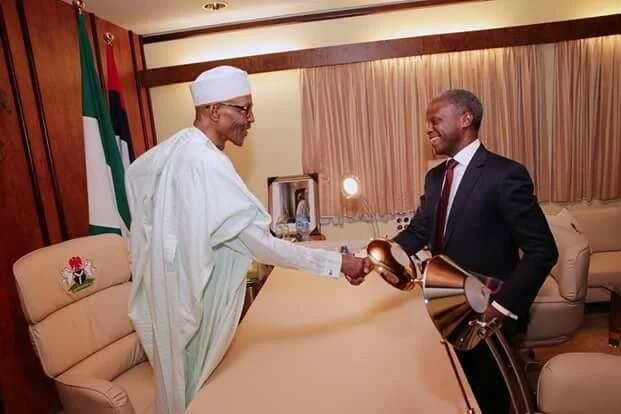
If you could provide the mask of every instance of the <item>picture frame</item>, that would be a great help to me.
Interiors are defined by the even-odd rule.
[[[317,172],[309,174],[271,177],[267,178],[268,192],[268,211],[272,218],[270,229],[273,233],[282,235],[286,223],[286,234],[292,234],[296,232],[296,222],[295,224],[296,213],[306,214],[310,223],[309,229],[311,235],[316,235],[321,233],[320,225],[319,196],[319,181]]]

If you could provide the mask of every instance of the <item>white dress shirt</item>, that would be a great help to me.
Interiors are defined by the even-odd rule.
[[[476,139],[457,153],[452,159],[456,161],[457,163],[454,168],[452,185],[450,190],[444,229],[445,233],[446,230],[450,213],[456,194],[465,172],[474,155],[481,145],[480,139]],[[491,303],[498,311],[504,315],[516,320],[518,319],[517,315],[511,312],[495,301]]]

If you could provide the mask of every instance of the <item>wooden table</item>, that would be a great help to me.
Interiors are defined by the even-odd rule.
[[[424,307],[420,291],[401,292],[388,285],[375,274],[370,274],[364,284],[358,287],[351,287],[343,277],[336,281],[276,267],[243,321],[227,354],[220,365],[190,405],[187,413],[266,414],[284,413],[288,414],[325,413],[345,414],[414,413],[466,413],[466,406],[448,357]],[[471,404],[475,404],[469,388],[465,383]]]

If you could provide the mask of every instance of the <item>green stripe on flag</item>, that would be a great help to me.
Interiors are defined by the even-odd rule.
[[[120,229],[116,228],[106,227],[103,226],[89,225],[89,234],[94,235],[112,233],[121,235],[121,233]]]
[[[129,230],[131,221],[124,183],[124,168],[120,152],[115,137],[109,112],[104,100],[103,92],[94,66],[92,50],[87,32],[83,14],[78,14],[78,32],[82,78],[82,102],[83,116],[95,118],[98,123],[106,163],[110,168],[118,212]],[[93,226],[103,229],[107,227]]]

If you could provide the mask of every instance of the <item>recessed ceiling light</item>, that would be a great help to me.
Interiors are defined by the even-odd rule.
[[[211,1],[207,3],[202,6],[204,10],[211,11],[217,11],[226,8],[229,4],[225,1],[222,0],[218,1]]]

